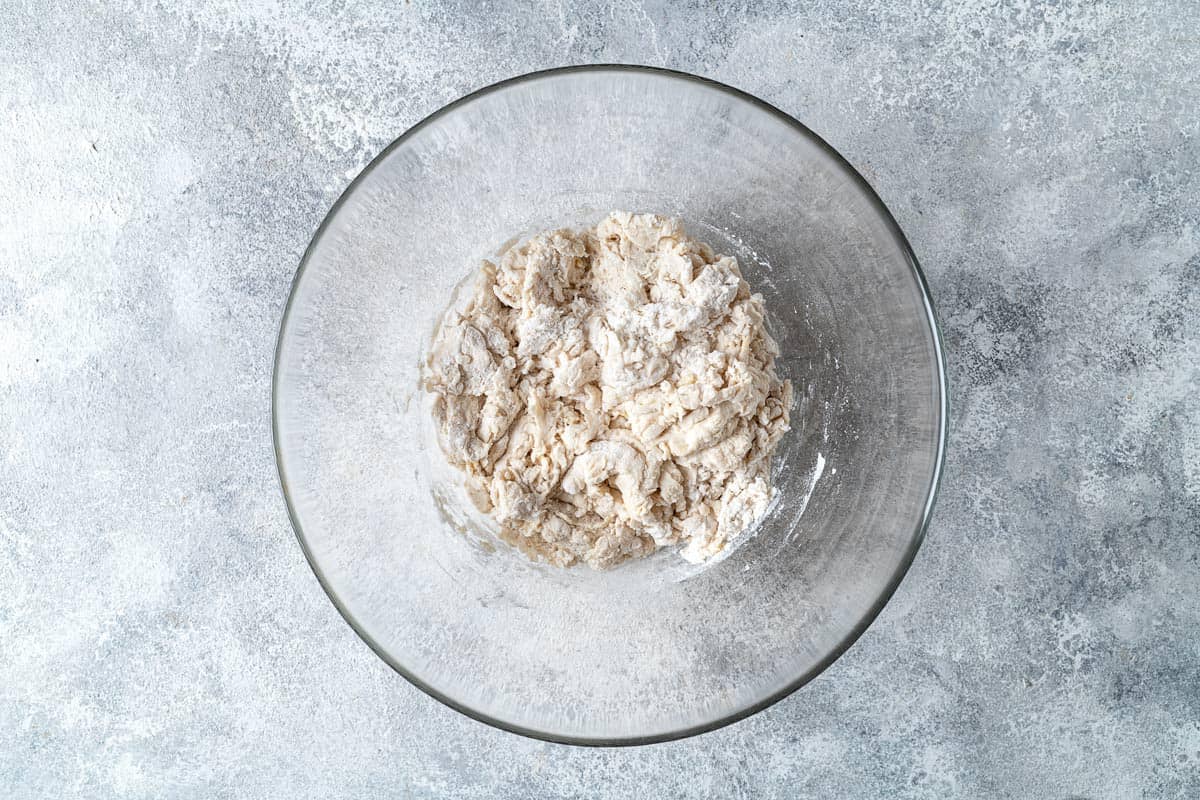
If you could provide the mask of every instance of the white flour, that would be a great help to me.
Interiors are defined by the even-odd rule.
[[[773,493],[769,472],[771,454],[788,425],[792,386],[775,375],[776,345],[764,329],[762,296],[752,294],[732,257],[716,256],[709,247],[688,237],[677,219],[615,212],[590,230],[545,232],[506,252],[498,265],[485,261],[466,307],[450,313],[437,333],[425,376],[442,449],[450,463],[465,472],[472,500],[499,523],[502,537],[531,555],[565,567],[581,561],[600,569],[678,542],[686,559],[699,562],[717,553],[764,512]]]

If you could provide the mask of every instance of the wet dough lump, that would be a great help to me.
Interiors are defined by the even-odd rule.
[[[676,543],[687,560],[699,562],[717,553],[765,512],[772,495],[769,459],[788,426],[792,387],[775,373],[776,344],[765,330],[763,297],[752,293],[733,257],[715,255],[707,245],[688,237],[678,219],[614,212],[592,229],[546,231],[505,252],[497,264],[484,262],[466,302],[448,312],[435,336],[424,377],[441,448],[450,463],[465,473],[471,499],[498,523],[502,538],[532,556],[565,567],[581,561],[601,569]]]

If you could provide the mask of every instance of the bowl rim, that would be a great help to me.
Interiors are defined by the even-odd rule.
[[[445,105],[411,126],[379,153],[350,182],[327,212],[304,252],[289,288],[276,340],[271,383],[271,427],[276,468],[289,519],[306,561],[327,596],[346,622],[382,661],[416,688],[450,708],[470,718],[502,730],[534,739],[569,745],[600,747],[648,745],[687,738],[728,726],[768,708],[808,684],[845,653],[876,619],[902,582],[924,540],[938,495],[944,466],[948,435],[949,402],[943,338],[934,308],[927,279],[906,236],[879,195],[855,167],[832,146],[796,118],[760,98],[716,80],[668,68],[631,64],[610,63],[560,67],[530,72],[481,87]],[[612,737],[566,735],[527,727],[498,719],[449,697],[411,673],[366,632],[335,593],[310,550],[292,497],[283,461],[279,432],[280,357],[297,291],[314,252],[334,217],[367,176],[415,133],[474,100],[522,84],[577,73],[641,74],[693,83],[750,104],[780,120],[806,138],[847,171],[889,229],[906,258],[920,292],[934,346],[938,393],[937,448],[923,511],[907,547],[881,593],[841,641],[812,666],[779,689],[744,708],[711,721],[655,734]]]

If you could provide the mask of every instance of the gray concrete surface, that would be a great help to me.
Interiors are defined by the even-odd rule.
[[[1200,8],[1192,3],[1080,3],[768,2],[709,12],[662,4],[246,3],[210,0],[191,4],[4,3],[0,10],[0,757],[0,793],[9,798],[506,797],[1194,798],[1200,795],[1200,283]],[[308,239],[337,194],[372,155],[419,118],[469,90],[531,69],[595,61],[644,62],[701,73],[757,94],[810,124],[864,172],[892,209],[924,262],[944,324],[953,386],[953,434],[944,489],[928,541],[891,605],[851,651],[810,686],[754,718],[695,739],[647,748],[597,751],[529,741],[463,718],[410,687],[367,650],[326,600],[293,539],[275,477],[268,420],[272,347],[289,282]]]

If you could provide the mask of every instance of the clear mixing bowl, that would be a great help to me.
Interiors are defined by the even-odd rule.
[[[880,611],[915,556],[931,512],[945,444],[946,390],[939,337],[926,286],[909,245],[876,194],[834,150],[795,120],[749,95],[693,76],[643,68],[608,66],[549,71],[506,81],[454,102],[405,133],[359,175],[328,214],[302,260],[285,313],[276,353],[273,408],[277,463],[291,518],[307,559],[339,611],[381,658],[422,690],[472,717],[529,736],[580,744],[643,744],[702,732],[752,714],[806,683],[846,650]],[[496,539],[466,501],[432,440],[418,369],[434,327],[458,284],[509,239],[554,226],[593,224],[614,208],[679,216],[695,236],[738,258],[748,282],[765,296],[772,331],[783,351],[777,366],[797,390],[791,426],[773,461],[778,498],[757,530],[716,561],[696,567],[670,549],[606,572],[540,566]]]

